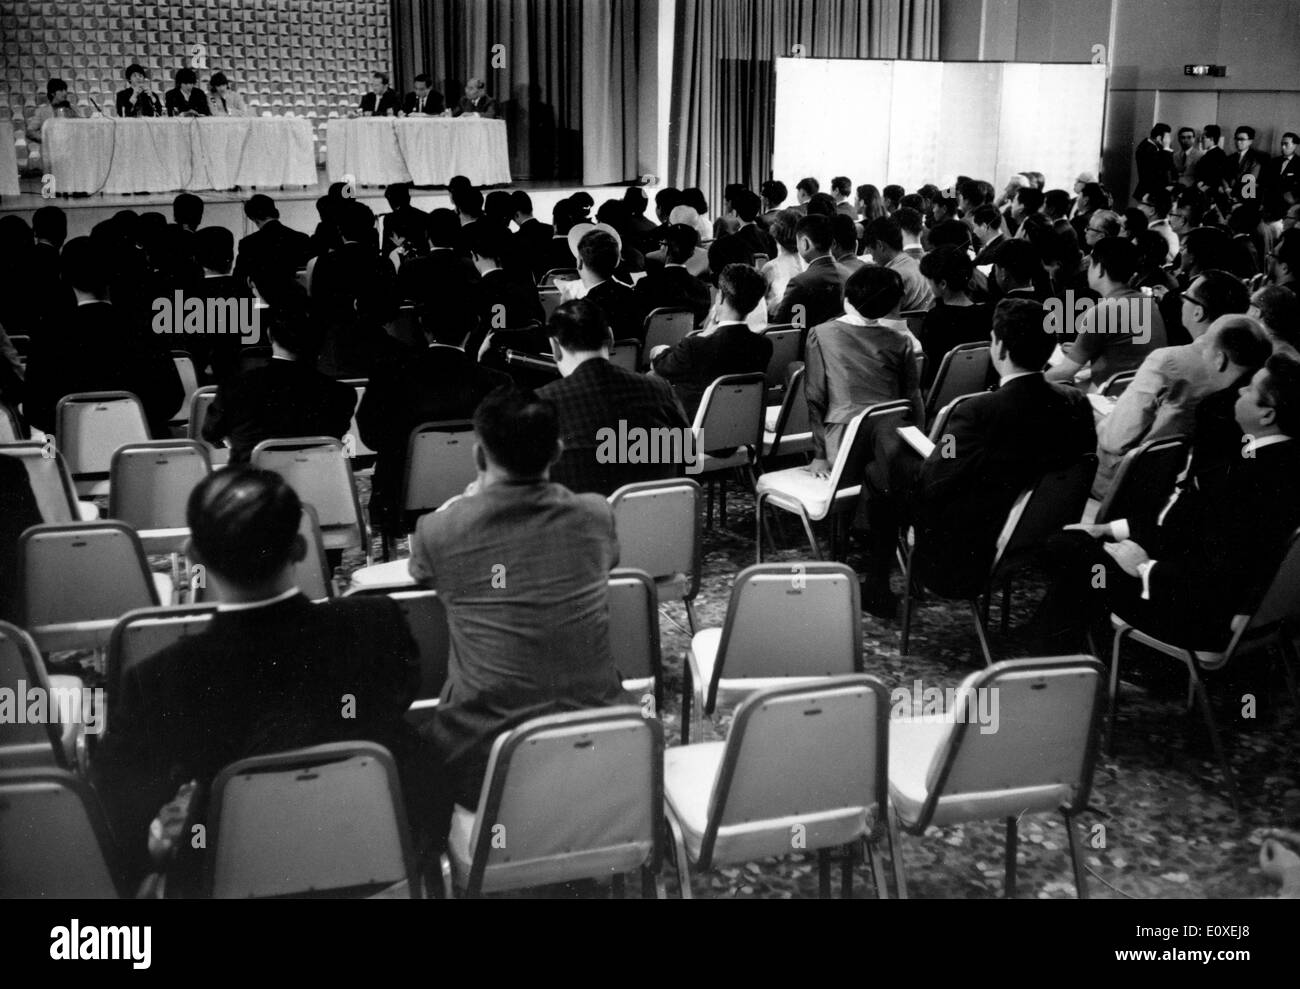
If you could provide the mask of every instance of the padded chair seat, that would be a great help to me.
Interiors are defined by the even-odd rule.
[[[811,519],[818,521],[826,517],[836,496],[830,478],[818,478],[805,469],[798,467],[764,474],[758,479],[757,490],[758,494],[767,494],[769,501],[795,513],[802,506]],[[841,490],[839,498],[856,497],[860,488],[856,486]]]
[[[752,463],[747,448],[740,447],[727,456],[717,456],[707,453],[700,454],[698,462],[700,469],[697,473],[706,473],[745,466]]]
[[[811,431],[802,433],[786,434],[780,439],[780,450],[782,456],[796,454],[811,453],[814,449]],[[769,431],[764,431],[763,450],[765,455],[770,454],[777,442],[776,433]]]
[[[702,630],[692,637],[688,658],[691,663],[697,696],[705,697],[714,673],[721,641],[723,629],[719,627]],[[731,678],[724,677],[719,683],[717,700],[719,704],[739,700],[759,690],[822,679],[818,677],[771,677]]]
[[[669,748],[665,751],[664,782],[665,801],[681,827],[688,854],[693,862],[698,860],[708,819],[709,805],[725,749],[726,742],[710,742]]]
[[[415,587],[416,583],[409,573],[410,559],[402,559],[360,568],[351,574],[351,588],[399,587],[404,586]]]

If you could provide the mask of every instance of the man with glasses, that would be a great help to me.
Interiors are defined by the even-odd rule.
[[[1234,201],[1239,202],[1262,198],[1262,190],[1258,188],[1264,168],[1268,161],[1267,155],[1253,148],[1256,132],[1251,126],[1240,126],[1234,133],[1235,152],[1227,158],[1227,169],[1225,175],[1231,186],[1230,193]]]
[[[1266,167],[1265,174],[1268,178],[1269,197],[1276,213],[1281,213],[1289,207],[1294,208],[1300,198],[1300,159],[1297,155],[1300,138],[1296,133],[1288,131],[1281,137],[1281,156]]]

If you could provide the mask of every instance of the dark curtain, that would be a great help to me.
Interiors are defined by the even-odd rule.
[[[392,0],[392,25],[396,86],[407,93],[417,73],[428,72],[450,105],[460,98],[467,79],[477,76],[486,80],[489,94],[498,100],[509,129],[511,172],[516,181],[558,179],[595,185],[637,179],[638,78],[640,72],[636,34],[641,0]]]
[[[755,189],[770,177],[774,126],[775,58],[801,54],[807,57],[896,58],[933,59],[939,56],[939,0],[677,0],[669,147],[669,183],[678,188],[701,187],[711,205],[720,205],[724,185],[737,181]]]

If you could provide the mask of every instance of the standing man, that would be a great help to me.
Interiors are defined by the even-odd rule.
[[[397,94],[389,87],[389,77],[387,73],[377,71],[372,74],[370,90],[362,96],[359,109],[362,116],[395,116],[400,108]]]
[[[469,80],[465,88],[463,97],[451,115],[458,117],[471,113],[483,118],[494,119],[498,116],[496,101],[487,95],[485,82],[480,78],[474,78]]]
[[[1278,214],[1284,214],[1288,206],[1295,204],[1300,197],[1300,160],[1296,154],[1300,139],[1296,133],[1287,131],[1281,138],[1281,156],[1266,168],[1268,193]]]
[[[421,73],[414,78],[414,91],[406,95],[402,109],[402,116],[420,115],[435,116],[443,114],[445,110],[445,106],[442,94],[432,89],[430,76],[426,73]]]
[[[1194,183],[1210,194],[1218,196],[1228,172],[1228,157],[1220,146],[1222,131],[1216,123],[1205,126],[1202,133],[1201,146],[1202,153],[1193,170]]]
[[[163,106],[157,95],[151,91],[149,72],[139,64],[132,64],[125,71],[124,75],[128,82],[128,87],[117,92],[115,104],[116,116],[121,117],[151,117],[163,115]]]
[[[1257,187],[1262,182],[1263,172],[1268,163],[1268,155],[1253,148],[1256,132],[1251,126],[1241,126],[1234,133],[1234,142],[1237,150],[1227,158],[1226,178],[1230,185],[1230,193],[1234,201],[1240,202],[1247,198],[1255,199],[1262,197],[1262,190]],[[1250,196],[1245,195],[1249,186]]]
[[[1176,168],[1170,147],[1172,130],[1170,126],[1164,123],[1157,123],[1152,129],[1148,138],[1141,142],[1135,152],[1138,180],[1133,198],[1140,199],[1147,193],[1157,189],[1167,189],[1176,179]]]

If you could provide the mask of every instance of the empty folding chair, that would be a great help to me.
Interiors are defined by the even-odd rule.
[[[585,879],[613,879],[616,894],[622,893],[622,876],[639,870],[643,897],[657,898],[663,795],[663,742],[660,722],[643,716],[641,709],[627,705],[539,717],[497,737],[493,746],[476,810],[455,806],[443,862],[444,883],[449,896],[458,890],[467,897]]]
[[[616,341],[610,353],[610,362],[629,371],[636,372],[640,370],[640,361],[641,347],[639,341],[633,338]]]
[[[133,529],[118,521],[37,525],[26,530],[19,539],[19,573],[22,581],[24,625],[43,652],[104,647],[117,620],[132,609],[160,606],[160,590],[170,603],[171,580],[165,575],[150,573],[139,539]]]
[[[26,441],[28,437],[28,432],[15,410],[0,402],[0,444],[6,444]]]
[[[83,682],[75,676],[48,675],[36,644],[25,631],[0,620],[0,691],[8,692],[13,699],[13,715],[0,719],[0,768],[70,768],[76,765],[78,741],[84,729],[86,714],[97,718],[102,712],[86,712],[82,699]],[[46,697],[44,720],[29,721],[26,715],[32,708],[28,699],[34,696]]]
[[[758,690],[792,680],[848,675],[863,672],[859,586],[856,574],[844,564],[811,562],[788,564],[759,564],[745,568],[735,579],[723,626],[699,630],[692,638],[683,677],[682,744],[689,742],[692,733],[702,739],[704,715],[712,716],[720,705],[732,704]]]
[[[656,715],[663,710],[661,654],[658,613],[658,591],[653,579],[643,571],[619,567],[610,573],[608,584],[609,602],[609,631],[611,655],[622,680],[624,690],[637,697],[646,715]],[[647,699],[653,702],[652,710],[646,703]]]
[[[326,550],[361,549],[369,560],[370,548],[366,520],[362,512],[351,465],[340,442],[331,436],[263,440],[254,447],[250,460],[252,467],[270,470],[281,475],[296,492],[301,500],[315,509]]]
[[[1168,643],[1115,615],[1110,616],[1115,629],[1109,687],[1109,707],[1108,748],[1113,746],[1118,706],[1121,659],[1124,642],[1129,639],[1184,664],[1188,674],[1187,707],[1199,706],[1225,779],[1234,808],[1240,813],[1239,795],[1235,777],[1215,721],[1209,695],[1201,675],[1202,671],[1222,671],[1237,657],[1276,648],[1293,704],[1300,708],[1300,699],[1293,667],[1296,661],[1295,639],[1300,633],[1300,596],[1295,592],[1300,585],[1300,529],[1290,537],[1285,556],[1253,614],[1235,617],[1228,647],[1221,649],[1207,644],[1207,648],[1195,649]]]
[[[927,396],[926,405],[927,422],[932,422],[939,410],[960,395],[987,391],[988,381],[991,365],[990,344],[977,342],[958,345],[947,353],[942,360]]]
[[[127,392],[99,392],[67,395],[56,406],[56,435],[58,448],[65,458],[79,494],[106,494],[112,455],[118,447],[132,443],[148,442],[151,438],[142,403],[135,395]]]
[[[214,446],[203,439],[202,430],[210,408],[216,397],[218,389],[216,385],[199,387],[191,397],[189,415],[187,426],[187,438],[206,443],[209,449],[211,462],[215,465],[228,464],[230,452],[228,448]]]
[[[190,494],[211,472],[208,447],[194,440],[176,439],[124,445],[113,454],[110,470],[109,517],[125,522],[136,529],[146,553],[180,553],[189,535],[186,510]]]
[[[992,594],[996,588],[1002,587],[1002,630],[1008,629],[1014,577],[1027,565],[1040,559],[1046,540],[1067,525],[1078,522],[1082,516],[1097,465],[1096,455],[1087,455],[1070,466],[1047,472],[1024,490],[1014,503],[1000,532],[988,581],[968,599],[985,665],[993,665],[986,628]],[[915,570],[916,548],[914,544],[907,556],[900,650],[904,655],[908,651],[914,591],[923,584]]]
[[[609,499],[620,549],[620,566],[644,571],[655,581],[659,600],[680,599],[684,605],[690,630],[694,633],[696,625],[693,603],[700,586],[702,550],[701,488],[691,479],[669,479],[626,485],[613,493]]]
[[[839,518],[856,511],[861,495],[866,469],[872,458],[874,430],[894,428],[911,411],[911,404],[904,399],[873,406],[857,414],[850,422],[842,437],[835,461],[827,478],[818,478],[803,468],[794,468],[763,474],[758,480],[756,488],[756,549],[758,562],[762,561],[765,526],[764,508],[773,507],[799,515],[814,555],[823,559],[820,545],[812,527],[812,522],[832,518],[832,553],[838,548]]]
[[[765,407],[764,403],[765,381],[763,374],[754,373],[719,377],[707,388],[701,400],[692,429],[697,460],[693,468],[688,467],[688,472],[709,484],[709,475],[724,474],[718,479],[720,524],[726,524],[726,472],[746,470],[752,482],[762,447]],[[706,524],[712,523],[712,484],[708,485]]]
[[[213,898],[234,898],[401,893],[412,898],[419,897],[419,879],[414,860],[400,782],[391,754],[379,744],[351,740],[242,760],[224,768],[212,785],[209,816],[210,887]]]
[[[927,828],[1003,818],[1006,823],[1005,896],[1015,896],[1018,820],[1025,814],[1059,812],[1064,816],[1078,896],[1088,896],[1073,817],[1087,809],[1096,756],[1102,706],[1103,668],[1095,658],[1080,655],[1048,659],[1004,661],[966,677],[954,696],[952,709],[942,714],[894,718],[890,723],[889,787],[892,810],[891,831],[899,824],[912,835],[923,835]],[[894,864],[900,895],[907,895],[900,846],[896,841]]]
[[[90,786],[66,770],[52,768],[0,770],[0,849],[0,899],[112,899],[121,896],[120,878],[113,860],[115,847]]]
[[[773,345],[772,355],[766,370],[766,381],[770,398],[785,391],[787,386],[788,370],[791,364],[799,360],[799,352],[803,337],[803,331],[790,324],[775,324],[769,326],[763,331],[765,336]]]
[[[1137,519],[1154,520],[1168,501],[1188,460],[1191,446],[1185,436],[1174,436],[1147,442],[1125,454],[1098,510],[1095,521],[1102,524],[1122,519]]]
[[[91,502],[79,501],[66,461],[53,445],[35,442],[4,445],[0,453],[23,461],[42,521],[54,523],[94,520],[99,517],[98,508]]]
[[[672,347],[694,330],[696,318],[692,310],[680,307],[661,307],[650,312],[643,321],[644,343],[642,350],[642,362],[647,365],[654,348],[663,345]]]
[[[843,895],[850,895],[852,878],[852,847],[862,840],[867,846],[879,897],[888,894],[876,841],[886,814],[889,753],[889,693],[881,680],[864,674],[767,688],[749,697],[738,708],[727,741],[679,746],[665,752],[664,792],[681,896],[691,897],[691,869],[706,871],[725,865],[787,855],[796,850],[818,852],[821,896],[830,896],[831,853],[843,849]]]
[[[125,678],[139,664],[174,644],[203,633],[208,629],[216,608],[212,605],[190,605],[182,607],[142,608],[123,615],[112,630],[107,649],[105,687],[111,723],[112,708],[119,702]]]
[[[559,290],[552,288],[540,287],[538,291],[538,297],[543,309],[544,315],[548,321],[563,300]]]
[[[766,411],[763,445],[763,458],[766,463],[785,456],[813,453],[814,447],[806,397],[804,365],[796,362],[792,367],[788,383],[782,390],[783,397],[780,406],[769,406]]]
[[[546,271],[538,283],[540,289],[554,286],[556,282],[577,280],[580,276],[578,269],[568,268],[557,268]]]
[[[172,351],[171,356],[184,392],[184,396],[180,405],[173,417],[170,425],[179,428],[182,434],[186,430],[190,411],[190,404],[192,396],[199,386],[198,375],[192,358],[187,351]]]

